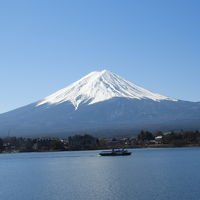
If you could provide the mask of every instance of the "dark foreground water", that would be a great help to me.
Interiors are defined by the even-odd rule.
[[[43,153],[30,153],[0,154],[0,200],[200,200],[200,148],[175,148],[173,149],[142,149],[132,150],[133,155],[125,157],[102,157],[98,156],[98,151],[63,152]]]

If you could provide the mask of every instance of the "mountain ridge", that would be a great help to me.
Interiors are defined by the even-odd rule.
[[[9,133],[10,135],[15,136],[37,137],[50,136],[58,137],[62,135],[62,137],[86,132],[103,137],[112,137],[120,134],[123,135],[128,131],[133,133],[135,131],[144,130],[165,131],[171,130],[192,129],[196,130],[200,129],[200,103],[178,100],[154,93],[132,83],[109,71],[104,70],[99,72],[92,72],[81,79],[43,99],[34,103],[28,105],[0,115],[0,137],[5,136]]]
[[[146,98],[151,99],[157,101],[163,100],[167,100],[178,101],[175,99],[171,98],[158,94],[149,91],[126,80],[110,71],[106,70],[101,70],[103,71],[98,71],[92,72],[85,76],[79,80],[71,84],[67,87],[60,90],[47,97],[40,101],[37,105],[38,106],[42,105],[46,103],[53,104],[58,104],[66,101],[70,101],[74,106],[78,110],[79,104],[84,103],[92,104],[110,99],[116,97],[121,97],[137,99],[141,99]]]

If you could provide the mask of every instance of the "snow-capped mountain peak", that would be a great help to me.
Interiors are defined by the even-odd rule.
[[[105,70],[101,70],[103,71],[98,71],[92,72],[65,88],[64,88],[40,101],[37,105],[38,106],[45,104],[59,104],[64,102],[69,101],[74,105],[75,109],[78,109],[79,105],[84,103],[91,104],[104,101],[116,97],[121,97],[135,99],[150,99],[156,101],[166,100],[173,101],[177,101],[177,100],[151,92],[128,81],[124,79],[112,72]]]

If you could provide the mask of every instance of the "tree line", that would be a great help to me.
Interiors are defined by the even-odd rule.
[[[98,138],[93,136],[89,134],[81,135],[77,135],[68,137],[68,139],[52,138],[32,138],[12,137],[0,138],[0,152],[29,152],[52,151],[56,151],[79,150],[92,150],[97,149],[120,148],[130,148],[153,147],[170,147],[193,146],[200,146],[200,131],[185,131],[173,132],[164,133],[160,131],[155,133],[148,131],[141,131],[137,136],[122,138],[124,137],[112,138]]]

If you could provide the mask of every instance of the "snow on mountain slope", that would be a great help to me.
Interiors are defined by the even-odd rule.
[[[160,130],[165,131],[185,129],[188,130],[200,130],[200,104],[198,103],[178,100],[153,93],[125,80],[117,75],[109,71],[104,70],[99,72],[92,72],[78,81],[59,91],[49,96],[44,99],[6,113],[0,114],[0,137],[6,137],[8,132],[13,136],[26,137],[41,137],[45,136],[66,137],[73,134],[89,133],[105,137],[113,137],[117,136],[117,132],[120,134],[126,134],[126,130],[132,131],[149,130]],[[109,129],[112,132],[108,133]]]
[[[148,99],[156,101],[166,100],[173,101],[178,101],[175,99],[171,98],[154,93],[153,93],[134,84],[107,70],[92,72],[87,75],[81,79],[77,81],[65,88],[51,95],[40,101],[37,105],[38,106],[45,104],[59,104],[68,101],[72,103],[77,110],[79,105],[84,103],[91,104],[104,101],[116,97],[122,97],[134,99]]]

